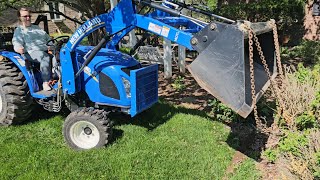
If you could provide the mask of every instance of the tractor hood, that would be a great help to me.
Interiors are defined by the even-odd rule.
[[[94,65],[96,70],[99,71],[105,67],[110,66],[114,66],[114,65],[118,66],[129,67],[135,66],[140,63],[132,57],[124,53],[115,50],[104,48],[102,48],[88,65]],[[80,46],[76,48],[76,54],[78,62],[83,63],[85,55],[92,49],[95,47],[89,46]]]

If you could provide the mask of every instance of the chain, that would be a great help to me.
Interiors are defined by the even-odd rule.
[[[274,20],[271,23],[271,24],[273,28],[274,40],[276,53],[277,65],[281,80],[281,81],[284,80],[284,75],[281,63],[280,50],[280,48],[278,40],[277,28],[275,23]],[[286,121],[288,121],[291,125],[290,121],[291,123],[293,120],[292,116],[286,111],[285,110],[285,103],[284,103],[282,98],[278,95],[279,104],[280,104],[279,114],[281,114],[281,110],[282,111],[282,115]],[[281,92],[281,88],[279,88],[277,93],[279,93]]]
[[[278,69],[280,76],[280,77],[283,81],[284,78],[284,75],[282,67],[281,59],[280,54],[280,47],[279,43],[278,38],[277,28],[275,23],[273,19],[271,22],[272,29],[273,27],[274,40],[276,55]]]
[[[257,126],[264,127],[265,127],[261,122],[261,121],[258,115],[256,103],[255,86],[253,58],[253,39],[254,41],[259,55],[263,65],[266,73],[279,102],[280,106],[279,110],[283,112],[283,116],[288,116],[288,119],[290,116],[285,112],[284,111],[284,103],[282,99],[279,94],[281,92],[281,88],[272,80],[269,68],[257,36],[252,29],[246,23],[245,26],[248,31],[249,40],[249,52],[250,74],[251,90],[252,98],[252,102],[255,120],[256,120]],[[271,23],[273,34],[276,55],[277,65],[278,70],[281,80],[283,80],[284,76],[281,61],[280,52],[280,48],[278,40],[277,28],[275,23],[272,19]]]
[[[249,35],[248,33],[249,39],[248,38],[249,46],[249,55],[250,73],[251,90],[252,98],[252,102],[254,114],[255,119],[258,127],[262,128],[263,126],[259,117],[258,114],[256,103],[256,98],[255,85],[254,68],[253,51],[253,39],[254,33],[252,29],[248,27],[248,29]]]
[[[281,91],[280,87],[272,80],[269,68],[264,55],[260,44],[258,38],[256,34],[253,34],[256,47],[257,47],[258,53],[262,62],[263,65],[266,73],[267,73],[268,78],[277,97],[277,98],[279,101],[281,109],[283,109],[284,105],[283,104],[282,98],[280,98],[279,92]],[[279,70],[280,77],[283,79],[283,74],[281,62],[279,49],[278,50],[277,45],[275,45],[276,50],[277,62],[277,66],[280,67],[281,70]],[[278,41],[275,40],[275,44],[278,44],[278,48],[279,46],[279,45]],[[274,33],[274,38],[275,36],[277,37],[277,31],[275,31],[276,33]],[[272,26],[275,27],[275,25]],[[279,59],[278,57],[279,55]]]

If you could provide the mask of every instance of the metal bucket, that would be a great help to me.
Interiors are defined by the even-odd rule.
[[[249,57],[248,33],[243,28],[243,23],[239,22],[236,24],[227,24],[214,22],[210,24],[192,38],[191,43],[193,46],[199,53],[198,57],[192,62],[188,68],[191,73],[200,86],[240,115],[245,118],[250,114],[253,108],[251,91]],[[256,33],[269,68],[272,79],[276,76],[277,72],[274,39],[272,29],[267,21],[262,23],[252,23],[251,27],[255,33]],[[258,52],[254,45],[254,66],[255,88],[257,101],[268,87],[270,85],[270,81],[261,61]]]

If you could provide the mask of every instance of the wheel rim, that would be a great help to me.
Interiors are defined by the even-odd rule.
[[[71,126],[70,131],[70,136],[73,143],[79,147],[83,149],[88,149],[93,148],[99,143],[100,137],[99,131],[95,125],[87,121],[79,121],[77,122]]]

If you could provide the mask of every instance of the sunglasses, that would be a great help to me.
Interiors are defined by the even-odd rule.
[[[28,18],[26,17],[31,18],[31,15],[24,15],[26,16],[21,16],[19,17]]]

